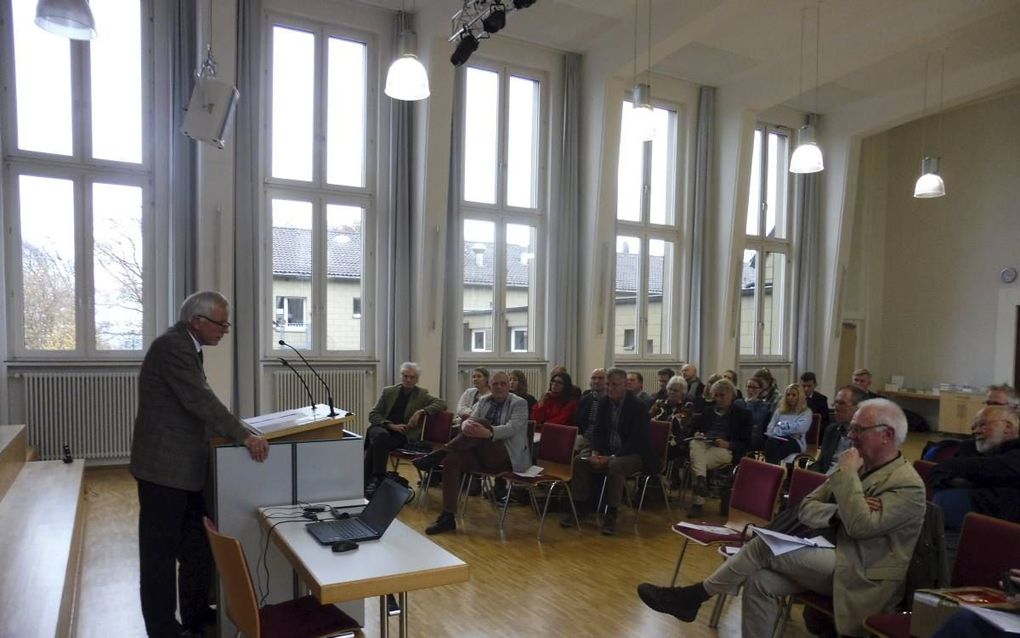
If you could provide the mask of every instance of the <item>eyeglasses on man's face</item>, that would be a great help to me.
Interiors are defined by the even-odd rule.
[[[870,426],[862,426],[856,423],[852,422],[848,430],[848,435],[858,437],[864,434],[865,432],[879,428],[884,428],[891,427],[887,424],[877,424]]]
[[[232,325],[229,321],[218,321],[211,318],[207,316],[202,314],[198,314],[197,316],[209,322],[218,326],[224,330],[229,330]]]

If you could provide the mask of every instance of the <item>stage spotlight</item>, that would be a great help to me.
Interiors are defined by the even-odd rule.
[[[459,66],[467,62],[470,57],[477,49],[479,45],[478,39],[469,31],[465,31],[461,36],[460,40],[451,56],[450,61],[455,66]]]
[[[506,24],[506,14],[504,5],[502,3],[494,4],[488,15],[482,21],[483,28],[485,32],[492,34],[496,33],[504,28]]]
[[[525,9],[531,6],[535,3],[535,0],[513,0],[513,4],[515,8],[519,10],[521,9]]]

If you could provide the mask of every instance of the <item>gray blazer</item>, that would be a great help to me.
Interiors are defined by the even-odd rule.
[[[180,321],[152,343],[145,357],[139,376],[139,408],[135,419],[130,464],[130,471],[136,478],[165,486],[192,491],[200,491],[205,487],[209,455],[208,441],[215,436],[225,436],[241,444],[249,434],[243,423],[222,404],[207,383],[201,362],[185,323]]]
[[[527,436],[528,409],[526,400],[511,393],[500,409],[497,422],[492,424],[493,428],[493,440],[502,441],[511,461],[513,471],[522,472],[528,469],[531,465]],[[475,404],[472,414],[472,419],[482,419],[486,417],[492,400],[491,394],[486,394]]]

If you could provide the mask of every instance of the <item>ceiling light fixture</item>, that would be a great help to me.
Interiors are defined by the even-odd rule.
[[[797,136],[797,146],[790,159],[789,172],[797,174],[806,174],[819,172],[825,169],[821,150],[817,143],[815,126],[811,122],[799,128]],[[818,96],[820,53],[820,5],[816,5],[816,52],[814,102],[814,113],[818,113]],[[803,95],[803,77],[805,30],[807,7],[801,10],[801,51],[799,89],[799,94]]]
[[[634,38],[634,77],[635,85],[632,95],[632,109],[631,118],[635,137],[641,141],[651,141],[655,135],[654,112],[651,103],[650,74],[650,47],[651,25],[651,0],[648,1],[648,29],[646,82],[638,82],[637,71],[637,63],[638,53],[637,49],[638,33],[638,0],[635,1]]]
[[[924,96],[921,125],[922,129],[922,155],[921,174],[915,184],[913,197],[918,198],[933,198],[945,196],[945,185],[939,171],[940,157],[934,155],[930,156],[926,155],[925,128],[924,118],[927,112],[928,80],[930,73],[930,64],[934,54],[929,54],[926,58],[925,69]],[[938,142],[941,142],[941,133],[943,98],[944,72],[944,50],[940,55],[939,113],[938,118]]]
[[[384,92],[388,96],[394,99],[405,101],[416,101],[430,97],[429,79],[426,69],[416,55],[416,35],[409,23],[408,14],[401,10],[399,14],[400,26],[400,32],[398,38],[398,57],[393,61],[388,70]]]
[[[86,0],[39,0],[36,9],[35,24],[41,28],[54,34],[76,40],[90,40],[96,37],[96,33],[94,17]]]
[[[505,28],[508,13],[513,10],[520,10],[532,6],[536,0],[513,0],[511,5],[506,4],[506,0],[463,0],[462,8],[451,17],[451,35],[447,41],[457,43],[451,58],[452,65],[459,66],[465,63],[473,52],[477,50],[480,40],[486,39]]]
[[[506,24],[506,14],[505,5],[501,2],[496,2],[492,7],[489,13],[482,20],[483,29],[487,33],[492,34],[496,33],[504,28]]]
[[[455,66],[460,66],[464,64],[477,49],[479,45],[478,38],[470,31],[466,31],[460,35],[460,39],[450,59],[451,63]]]

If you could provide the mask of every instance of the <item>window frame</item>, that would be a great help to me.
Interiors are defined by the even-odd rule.
[[[375,350],[374,301],[379,149],[381,106],[379,94],[379,75],[380,35],[371,31],[271,10],[267,14],[263,36],[263,71],[266,82],[262,97],[261,127],[267,141],[262,152],[263,193],[260,216],[265,238],[262,273],[262,300],[275,299],[273,291],[273,249],[272,200],[279,199],[310,202],[312,206],[312,279],[305,317],[311,322],[311,348],[299,348],[308,359],[323,361],[350,360],[370,360]],[[272,176],[273,68],[273,30],[278,26],[312,33],[315,37],[314,105],[312,179],[305,181]],[[331,37],[359,42],[366,46],[364,186],[327,184],[328,82],[328,42]],[[362,257],[360,286],[361,316],[341,308],[341,320],[357,320],[360,328],[360,348],[352,350],[328,349],[328,290],[326,214],[330,205],[358,207],[362,209]],[[274,359],[278,354],[272,321],[267,321],[261,338],[264,360]],[[263,307],[262,316],[269,316]]]
[[[619,219],[618,200],[614,204],[614,251],[612,255],[612,288],[608,295],[614,306],[609,315],[613,326],[609,333],[609,350],[614,361],[632,363],[641,361],[658,362],[673,362],[682,360],[679,320],[681,309],[681,256],[685,247],[682,219],[685,176],[683,175],[682,138],[683,105],[670,101],[652,99],[652,107],[670,111],[670,129],[666,154],[668,164],[666,168],[667,207],[672,208],[672,222],[662,224],[651,222],[651,195],[653,168],[653,141],[644,142],[642,152],[640,215],[638,221]],[[672,294],[670,315],[674,318],[668,324],[670,349],[657,354],[649,352],[649,287],[650,242],[658,240],[672,244]],[[617,351],[615,323],[616,319],[615,301],[617,274],[617,253],[615,247],[619,237],[635,237],[640,241],[641,257],[639,265],[635,332],[632,347],[622,352]],[[618,137],[617,158],[619,164],[623,112],[633,104],[633,92],[627,92],[622,99],[620,117],[621,133]],[[619,184],[619,165],[616,174],[617,188]],[[666,264],[664,259],[663,266],[665,272]]]
[[[493,223],[494,227],[492,335],[488,351],[475,351],[472,335],[471,351],[458,344],[459,358],[467,362],[500,360],[539,361],[544,359],[546,277],[544,268],[536,266],[530,286],[534,297],[534,308],[529,307],[528,351],[518,352],[513,349],[512,334],[516,328],[505,326],[507,282],[505,272],[507,225],[532,226],[535,230],[534,248],[536,264],[546,263],[546,232],[550,207],[548,196],[549,170],[549,117],[551,88],[549,84],[549,73],[544,70],[477,57],[465,66],[465,74],[470,67],[499,75],[499,112],[497,134],[496,189],[496,204],[468,201],[464,193],[464,171],[462,166],[460,182],[456,185],[461,211],[458,244],[454,248],[460,256],[464,246],[464,221],[471,220]],[[535,181],[535,208],[507,205],[508,171],[509,86],[511,76],[537,82],[539,93],[536,108],[538,130],[533,158]],[[457,125],[462,147],[467,145],[465,118],[460,114]],[[464,282],[463,258],[457,258],[459,281]],[[464,306],[461,298],[456,322],[464,323]]]
[[[752,352],[745,354],[741,344],[742,330],[738,329],[737,353],[739,362],[752,362],[782,363],[791,361],[794,327],[792,283],[794,279],[794,250],[793,231],[795,227],[793,204],[794,180],[788,170],[789,160],[793,150],[794,135],[792,130],[784,126],[762,122],[757,122],[752,133],[752,159],[753,163],[753,133],[760,133],[762,141],[759,163],[759,186],[758,235],[751,235],[746,232],[747,210],[743,219],[743,229],[744,246],[740,253],[741,268],[737,278],[738,312],[742,313],[743,279],[743,251],[748,250],[758,251],[754,296],[754,323]],[[765,295],[759,293],[765,289],[766,257],[771,254],[783,256],[784,264],[781,333],[779,339],[780,353],[762,353],[765,327],[764,316]],[[785,229],[783,238],[767,236],[768,162],[768,134],[782,135],[787,139],[785,161],[776,173],[784,178],[785,186],[783,199],[786,209],[784,217]],[[739,317],[737,325],[742,325],[743,318]]]
[[[169,18],[166,9],[150,0],[139,0],[141,112],[141,159],[138,163],[92,158],[91,50],[88,41],[70,41],[71,127],[72,154],[68,155],[18,149],[17,99],[12,3],[6,1],[0,8],[3,33],[0,55],[5,61],[0,70],[0,76],[6,96],[3,103],[3,183],[6,237],[4,241],[5,281],[9,294],[6,303],[8,352],[12,362],[140,362],[157,331],[158,318],[169,306],[160,301],[170,284],[167,269],[158,267],[169,257],[166,247],[155,240],[158,229],[167,227],[168,206],[156,194],[169,192],[168,164],[155,156],[155,149],[170,142],[162,126],[170,124],[170,108],[156,98],[159,86],[170,78],[169,49],[161,46],[165,39],[155,25]],[[22,175],[72,181],[75,261],[75,348],[66,350],[38,350],[25,347],[25,311],[20,182]],[[94,226],[93,187],[97,183],[141,188],[142,284],[143,296],[140,349],[99,349],[96,344],[95,232]]]

